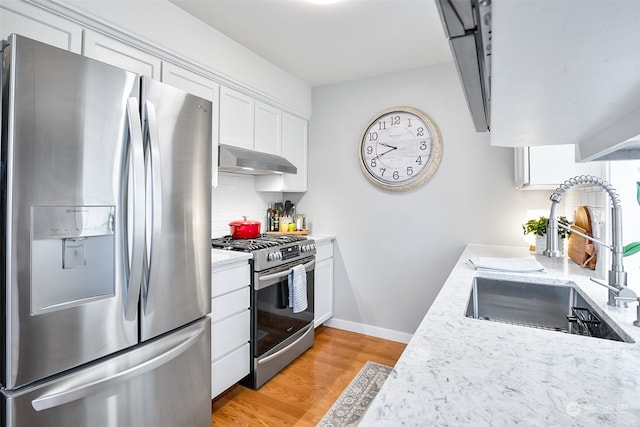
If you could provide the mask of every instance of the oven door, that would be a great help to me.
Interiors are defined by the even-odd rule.
[[[253,305],[254,309],[252,318],[253,326],[252,330],[254,347],[254,356],[259,357],[314,321],[314,278],[315,260],[313,256],[302,260],[290,263],[271,269],[255,273],[254,280]],[[289,293],[288,280],[294,266],[302,263],[305,266],[308,308],[302,312],[294,313],[292,308],[288,306]]]

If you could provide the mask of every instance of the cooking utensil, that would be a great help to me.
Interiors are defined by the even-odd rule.
[[[587,267],[593,270],[596,268],[597,257],[593,243],[587,239],[572,232],[569,237],[568,256],[574,261],[583,267]],[[590,236],[592,236],[592,225],[589,211],[586,206],[579,206],[577,209],[575,223],[571,228]]]
[[[236,220],[229,223],[231,237],[235,239],[249,239],[258,237],[260,234],[261,223],[256,220],[247,219],[245,215],[242,220]]]

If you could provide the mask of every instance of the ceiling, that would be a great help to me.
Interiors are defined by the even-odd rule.
[[[434,0],[344,0],[336,4],[319,5],[300,0],[169,0],[174,4],[260,56],[313,87],[338,83],[388,73],[417,68],[452,61],[452,57]]]

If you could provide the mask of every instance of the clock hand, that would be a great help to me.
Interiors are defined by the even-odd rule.
[[[388,153],[398,148],[392,148],[387,151],[378,155],[377,157],[379,158]]]
[[[383,142],[379,143],[379,145],[381,145],[392,148],[393,149],[397,149],[397,147],[395,146],[390,145],[386,143],[381,143]]]

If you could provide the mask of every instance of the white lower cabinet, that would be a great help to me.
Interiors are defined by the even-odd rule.
[[[317,327],[333,316],[333,274],[334,270],[333,265],[333,242],[330,240],[316,244],[316,263],[314,277],[314,327]]]
[[[211,351],[212,355],[212,398],[214,398],[244,377],[249,374],[250,366],[249,348],[250,332],[250,268],[246,259],[241,262],[212,269],[212,311],[211,315],[212,329]]]
[[[238,380],[244,377],[249,373],[248,366],[248,362],[250,358],[250,347],[248,342],[240,348],[222,357],[212,364],[212,399],[219,395],[229,387],[238,382]],[[242,364],[238,364],[238,360],[247,360],[247,365],[246,369]]]

